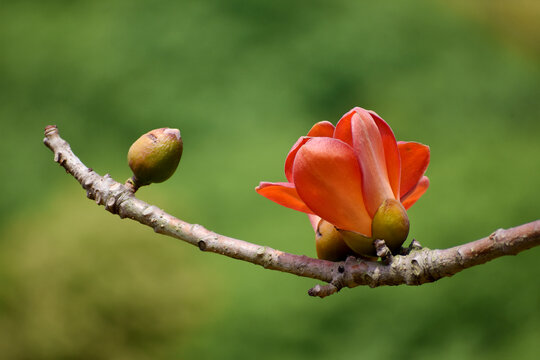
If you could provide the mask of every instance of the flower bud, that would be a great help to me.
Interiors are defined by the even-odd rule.
[[[373,218],[372,225],[372,235],[373,239],[383,239],[388,247],[394,254],[398,252],[401,246],[408,236],[409,228],[409,221],[406,211],[400,202],[394,199],[386,199],[378,209]]]
[[[339,231],[330,223],[324,220],[320,220],[317,227],[316,236],[316,249],[318,258],[331,261],[338,261],[345,260],[348,256],[353,254],[353,252],[345,243]]]
[[[171,177],[178,165],[183,151],[183,145],[179,129],[161,128],[150,131],[142,136],[132,144],[128,152],[128,163],[133,173],[132,181],[136,188],[140,186],[147,185],[151,183],[159,183],[164,181]]]
[[[342,236],[345,243],[356,253],[363,256],[368,257],[376,257],[376,252],[375,248],[373,244],[373,239],[359,233],[352,231],[342,230],[338,230]]]

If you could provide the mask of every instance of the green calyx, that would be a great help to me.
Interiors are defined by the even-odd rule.
[[[383,239],[388,247],[394,254],[398,252],[408,235],[409,231],[409,221],[406,211],[403,206],[398,200],[392,199],[387,199],[382,204],[374,215],[372,223],[372,239]]]
[[[128,164],[134,174],[130,181],[137,187],[154,183],[159,183],[168,179],[175,171],[180,161],[183,149],[183,144],[179,129],[161,128],[150,131],[142,136],[133,143],[128,152]]]
[[[340,232],[335,228],[333,224],[321,219],[319,222],[316,232],[316,249],[318,258],[331,261],[341,261],[346,259],[349,255],[353,255],[354,253],[346,244]]]
[[[371,237],[352,231],[342,230],[338,230],[342,236],[345,243],[358,254],[366,256],[376,256],[376,250],[373,244],[375,239],[383,239],[391,252],[395,254],[399,252],[401,246],[405,241],[408,235],[409,229],[409,221],[406,211],[403,206],[398,200],[392,199],[387,199],[379,207],[372,220],[372,232]]]
[[[345,243],[357,254],[370,257],[376,257],[376,253],[375,249],[373,245],[373,239],[362,234],[353,231],[341,230],[340,228],[339,232],[342,236]]]

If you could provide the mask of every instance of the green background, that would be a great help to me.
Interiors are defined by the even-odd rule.
[[[410,211],[411,235],[429,248],[445,248],[486,236],[496,229],[536,220],[539,216],[540,132],[540,51],[539,6],[537,1],[320,1],[3,1],[0,6],[0,111],[2,142],[0,226],[0,353],[4,359],[346,359],[538,359],[540,355],[540,248],[497,260],[423,287],[350,288],[323,300],[307,297],[307,290],[318,283],[208,253],[108,213],[87,199],[81,187],[52,160],[52,153],[42,145],[43,127],[55,123],[85,164],[122,182],[131,175],[125,159],[130,143],[147,130],[167,126],[181,129],[185,151],[177,173],[167,182],[141,189],[137,196],[186,221],[199,224],[220,233],[293,253],[315,256],[313,233],[305,216],[266,200],[253,190],[259,181],[284,181],[283,163],[290,146],[318,120],[336,121],[354,105],[375,110],[391,124],[398,139],[419,141],[431,146],[430,190]]]

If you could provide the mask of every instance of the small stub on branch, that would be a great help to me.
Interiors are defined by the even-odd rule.
[[[380,239],[376,239],[373,244],[374,244],[376,251],[377,256],[381,258],[383,264],[387,265],[391,263],[393,259],[393,258],[392,254],[390,250],[387,246],[384,240]]]
[[[46,125],[44,133],[46,137],[48,137],[52,135],[54,133],[58,133],[58,130],[56,125]]]
[[[327,296],[331,295],[339,291],[339,289],[334,285],[330,283],[329,284],[321,285],[317,285],[309,290],[308,291],[308,295],[314,297],[318,297],[323,298]]]

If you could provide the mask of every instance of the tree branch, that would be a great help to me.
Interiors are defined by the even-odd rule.
[[[88,198],[95,200],[98,205],[104,205],[106,210],[123,218],[129,218],[154,229],[155,232],[182,240],[198,247],[203,251],[212,252],[259,265],[265,268],[285,272],[326,282],[326,285],[318,285],[308,291],[309,295],[323,297],[330,295],[345,287],[352,288],[361,285],[376,287],[386,285],[420,285],[453,275],[467,268],[481,264],[504,255],[515,255],[520,252],[540,245],[540,220],[505,230],[501,229],[482,239],[448,249],[438,250],[422,248],[415,240],[403,255],[392,256],[386,253],[384,242],[378,243],[384,262],[370,261],[350,257],[344,262],[334,262],[286,253],[269,247],[254,244],[215,233],[197,224],[189,224],[135,197],[132,189],[114,180],[107,174],[103,177],[84,165],[72,151],[68,143],[60,137],[56,126],[50,125],[45,128],[44,144],[53,151],[55,160],[69,173],[74,176],[86,191]]]

